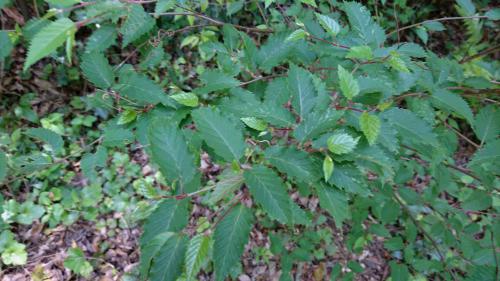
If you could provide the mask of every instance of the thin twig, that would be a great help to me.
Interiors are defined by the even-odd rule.
[[[442,120],[445,126],[449,129],[453,131],[461,138],[478,149],[478,148],[482,147],[481,146],[470,139],[464,135],[459,131],[452,127],[446,120]]]
[[[466,63],[475,59],[495,52],[500,49],[500,45],[496,45],[496,46],[491,47],[480,52],[474,55],[467,57],[462,58],[459,62],[461,64]]]
[[[389,36],[395,33],[401,32],[401,31],[422,25],[427,23],[434,22],[448,21],[455,20],[475,19],[480,19],[489,18],[486,16],[466,16],[464,17],[446,17],[435,19],[427,20],[414,24],[399,28],[386,34],[386,36]]]
[[[257,77],[251,80],[240,83],[239,87],[242,87],[255,82],[262,80],[266,80],[275,78],[279,77],[283,77],[287,75],[283,74],[277,74],[275,75],[263,76]]]

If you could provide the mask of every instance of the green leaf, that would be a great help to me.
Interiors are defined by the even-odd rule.
[[[381,117],[385,119],[395,127],[403,137],[411,141],[416,141],[434,146],[437,146],[438,142],[436,137],[428,123],[419,118],[412,112],[408,110],[396,108],[394,108],[382,113]]]
[[[134,72],[127,76],[120,79],[120,83],[113,88],[117,91],[127,99],[145,104],[156,104],[161,103],[165,105],[169,106],[173,103],[167,95],[166,95],[161,87],[153,81],[149,79],[146,75],[140,74]]]
[[[285,185],[277,174],[271,169],[261,165],[256,165],[250,170],[245,171],[244,176],[245,182],[247,185],[251,194],[257,203],[261,205],[265,212],[272,218],[277,220],[282,223],[286,223],[290,221],[291,214],[290,199]]]
[[[25,71],[32,65],[44,57],[48,55],[54,51],[65,42],[67,38],[73,36],[77,29],[75,23],[67,18],[61,18],[56,21],[49,24],[39,31],[31,41],[27,57],[23,69]]]
[[[405,62],[400,56],[397,52],[391,52],[391,53],[388,59],[387,60],[387,64],[394,69],[400,72],[407,73],[409,73],[410,72]]]
[[[159,254],[155,256],[152,263],[150,276],[149,280],[154,281],[175,281],[182,273],[183,269],[184,259],[188,242],[188,238],[182,234],[174,234],[168,238],[164,244],[157,253]]]
[[[369,46],[363,45],[361,46],[355,46],[350,48],[348,53],[345,58],[356,59],[370,60],[373,58],[373,54],[372,50]]]
[[[80,66],[83,74],[87,80],[88,80],[98,88],[106,89],[111,87],[114,83],[114,76],[112,67],[109,64],[107,59],[100,53],[94,52],[92,53],[87,53],[82,56],[82,61]]]
[[[26,251],[26,246],[23,244],[13,241],[8,245],[1,255],[2,259],[2,262],[7,265],[25,265],[27,262],[28,255]]]
[[[500,20],[500,8],[493,8],[485,13],[484,15],[488,17],[489,20],[496,21]]]
[[[328,138],[327,143],[328,148],[332,153],[337,154],[346,154],[352,152],[356,146],[359,140],[359,136],[358,138],[354,138],[350,135],[346,133],[336,133]]]
[[[165,12],[174,8],[177,1],[175,0],[158,0],[155,7],[155,14],[159,14]]]
[[[125,47],[134,41],[138,39],[143,35],[150,31],[155,25],[155,20],[147,13],[143,9],[142,5],[138,4],[139,5],[129,5],[130,9],[127,15],[127,18],[122,26],[121,25],[120,32],[123,37],[122,46]]]
[[[141,243],[140,254],[141,252],[139,268],[141,280],[146,280],[148,276],[152,262],[154,258],[158,253],[167,240],[176,233],[170,232],[166,232],[159,234],[150,240],[144,242],[146,243]]]
[[[373,145],[376,141],[380,132],[381,124],[381,122],[377,115],[371,115],[366,112],[363,112],[360,117],[359,120],[359,124],[362,131],[368,141],[370,145]]]
[[[480,190],[471,190],[471,195],[466,198],[463,202],[461,206],[464,210],[474,211],[478,211],[485,210],[491,207],[492,203],[492,197],[487,192]]]
[[[231,76],[217,70],[207,70],[201,74],[200,78],[205,85],[197,90],[201,93],[208,93],[227,89],[232,88],[239,86],[240,82]]]
[[[383,29],[376,23],[372,19],[369,11],[362,5],[356,2],[344,2],[343,9],[347,15],[348,19],[353,31],[367,44],[371,44],[376,47],[380,46],[386,39],[385,33]]]
[[[80,248],[72,248],[68,250],[68,255],[66,259],[64,261],[64,266],[77,274],[82,276],[86,278],[90,277],[93,271],[93,267],[92,266],[86,259],[83,252]]]
[[[313,82],[310,73],[306,70],[302,68],[292,65],[290,68],[288,75],[289,86],[291,91],[292,97],[292,105],[297,113],[303,118],[307,113],[311,111],[315,104],[316,94]]]
[[[389,262],[391,270],[391,275],[392,281],[408,281],[410,276],[409,271],[407,266],[403,264],[398,264],[397,262],[393,261]]]
[[[177,232],[182,230],[187,225],[189,216],[188,207],[188,199],[177,200],[172,198],[165,199],[157,203],[157,207],[146,220],[143,228],[144,232],[141,238],[141,244],[145,244],[151,241],[155,237],[161,233],[168,232]]]
[[[500,158],[500,141],[498,138],[497,140],[488,142],[485,146],[477,151],[476,151],[468,165],[470,167],[478,165],[482,165],[488,163],[492,163],[490,164],[494,165],[499,162]]]
[[[265,131],[267,128],[267,123],[257,118],[253,117],[245,117],[239,119],[244,122],[247,126],[258,131]]]
[[[286,174],[288,177],[293,178],[297,181],[307,183],[312,182],[321,177],[315,172],[316,168],[312,160],[310,155],[306,152],[292,148],[281,147],[276,145],[265,150],[264,154],[266,159],[281,172]]]
[[[7,157],[5,153],[1,151],[0,152],[0,183],[4,180],[7,174],[7,168],[8,170],[7,161]]]
[[[186,256],[185,255],[186,279],[188,281],[195,280],[196,276],[201,268],[203,262],[207,257],[209,252],[210,246],[210,237],[203,234],[199,234],[190,239],[187,249]]]
[[[148,135],[150,143],[151,153],[151,159],[158,164],[162,173],[166,178],[168,180],[172,182],[179,180],[182,185],[185,185],[192,180],[196,172],[196,168],[194,158],[190,153],[186,142],[182,133],[175,124],[173,124],[167,120],[158,119],[158,120],[152,122],[149,131]]]
[[[253,225],[253,216],[251,210],[240,204],[239,204],[222,219],[218,224],[215,230],[214,237],[214,248],[213,252],[216,281],[223,281],[230,272],[232,267],[239,262],[244,249],[245,244],[248,242],[249,235]]]
[[[432,98],[436,106],[450,110],[454,113],[464,118],[472,125],[474,124],[474,120],[473,114],[469,106],[465,100],[461,97],[446,90],[442,89],[438,89],[432,93]]]
[[[135,110],[131,109],[126,109],[121,113],[117,122],[118,125],[124,125],[133,122],[137,117],[137,113]]]
[[[307,32],[302,29],[298,29],[291,33],[285,40],[285,42],[293,41],[297,41],[303,39],[307,37]]]
[[[182,92],[184,93],[180,93],[172,95],[170,97],[179,103],[186,106],[193,107],[197,107],[199,103],[198,96],[192,93],[186,93]]]
[[[320,202],[320,206],[328,212],[333,218],[337,227],[342,227],[342,222],[350,217],[347,197],[342,193],[330,187],[324,185],[320,185],[317,189],[318,197]]]
[[[359,87],[357,80],[355,79],[351,73],[346,70],[340,65],[338,65],[338,73],[340,89],[342,93],[347,99],[352,100],[352,98],[358,95],[360,90]]]
[[[317,17],[320,24],[329,34],[335,37],[340,31],[341,27],[337,21],[327,16],[316,13],[316,17]]]
[[[241,187],[243,183],[243,177],[241,173],[236,173],[231,169],[227,169],[222,172],[222,174],[218,176],[219,181],[216,183],[214,191],[212,192],[208,201],[209,204],[214,204],[224,198],[224,196],[228,196],[232,195],[235,190]]]
[[[98,52],[102,52],[111,46],[116,44],[116,39],[118,35],[116,26],[109,24],[102,26],[91,34],[87,41],[85,50],[87,53]]]
[[[474,121],[473,128],[475,132],[477,137],[480,141],[482,143],[493,139],[500,135],[500,110],[492,104],[483,108],[481,108]]]
[[[328,181],[332,175],[334,169],[334,165],[333,161],[329,155],[325,155],[322,168],[323,168],[323,173],[325,182],[329,182]]]
[[[0,48],[0,61],[4,60],[5,58],[9,56],[13,48],[13,45],[11,40],[8,34],[8,32],[1,30],[0,31],[0,46],[2,46],[2,48]]]
[[[54,131],[43,128],[31,128],[26,131],[27,135],[38,139],[49,144],[55,152],[59,151],[63,148],[64,142],[61,136],[54,132]]]
[[[302,143],[308,140],[313,139],[337,126],[337,122],[343,114],[343,111],[337,111],[330,109],[324,112],[318,112],[314,110],[305,116],[304,120],[299,124],[293,132],[294,137]]]
[[[243,156],[245,149],[245,144],[242,131],[234,125],[232,121],[223,116],[217,111],[207,108],[201,108],[193,111],[192,116],[199,131],[202,137],[207,144],[209,146],[214,149],[215,153],[229,162],[236,160],[238,161]]]

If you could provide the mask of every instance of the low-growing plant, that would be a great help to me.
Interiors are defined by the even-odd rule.
[[[82,156],[82,169],[88,178],[106,164],[103,155],[107,149],[139,143],[162,174],[155,181],[138,180],[133,187],[152,202],[153,209],[144,208],[144,232],[140,240],[141,258],[139,269],[141,278],[152,280],[193,280],[201,270],[214,273],[215,280],[224,280],[241,272],[240,260],[253,228],[263,228],[269,235],[270,251],[255,247],[254,255],[266,262],[271,256],[280,263],[282,280],[292,280],[291,271],[296,263],[320,261],[337,250],[332,244],[332,231],[347,233],[344,241],[349,252],[359,253],[377,237],[382,237],[384,247],[390,254],[390,279],[395,280],[497,280],[500,224],[497,217],[499,207],[500,117],[497,100],[487,95],[498,95],[498,62],[483,60],[490,52],[479,36],[482,24],[497,30],[498,9],[476,10],[472,1],[456,1],[461,17],[455,20],[468,20],[469,43],[474,45],[473,53],[462,52],[459,59],[442,57],[412,42],[393,43],[398,32],[411,28],[436,28],[437,23],[448,20],[429,20],[387,32],[372,18],[369,10],[357,2],[303,0],[299,1],[120,1],[108,0],[87,2],[51,0],[44,17],[29,21],[23,28],[0,38],[12,45],[30,41],[23,71],[27,71],[49,55],[66,64],[76,64],[96,91],[88,97],[96,106],[115,109],[120,113],[106,123],[93,151]],[[48,130],[34,129],[27,134],[47,142],[55,152],[61,147],[57,116],[47,119]],[[352,280],[364,267],[352,260],[346,265],[328,265],[322,273],[333,279]],[[83,195],[91,205],[100,199],[100,184],[86,186]],[[475,150],[465,163],[455,155],[464,141]],[[190,219],[194,206],[212,209],[212,216]],[[95,119],[74,119],[74,126],[90,126]],[[215,175],[208,176],[203,170],[206,165],[216,165]],[[0,178],[6,177],[6,160],[0,166]],[[319,200],[319,205],[307,205],[302,199]],[[475,135],[464,136],[462,128],[471,128]],[[69,260],[73,269],[86,274],[90,268],[78,269]],[[71,255],[79,260],[83,255],[75,249]],[[26,216],[38,218],[38,212],[31,210]],[[2,159],[11,157],[1,152]]]

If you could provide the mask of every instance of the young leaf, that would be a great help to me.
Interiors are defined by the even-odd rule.
[[[188,200],[186,199],[179,200],[173,199],[165,199],[157,203],[156,208],[146,220],[143,228],[144,232],[141,238],[141,244],[146,244],[159,234],[166,232],[176,232],[182,230],[187,224],[189,216],[188,207]]]
[[[297,113],[303,118],[307,113],[311,111],[315,104],[315,100],[316,96],[315,90],[313,82],[311,78],[311,74],[306,70],[302,68],[292,65],[290,68],[288,75],[289,86],[292,94],[292,104]]]
[[[285,42],[291,41],[295,41],[303,39],[307,37],[307,32],[302,29],[298,29],[291,33],[285,40]]]
[[[373,58],[373,54],[372,50],[369,46],[363,45],[361,46],[355,46],[350,48],[346,58],[355,59],[371,60]]]
[[[80,248],[70,248],[68,251],[68,256],[64,261],[64,266],[77,274],[82,276],[86,278],[89,278],[93,271],[93,267],[92,266],[86,259],[83,252]]]
[[[73,35],[77,30],[76,26],[74,22],[67,18],[61,18],[56,21],[49,24],[39,31],[32,40],[31,40],[27,58],[24,65],[23,69],[25,72],[28,68],[39,60],[48,55],[54,51],[66,41],[66,39]]]
[[[381,124],[381,122],[379,118],[375,115],[371,115],[366,112],[363,112],[360,117],[359,120],[359,124],[362,131],[368,141],[370,145],[373,145],[377,139],[380,132]]]
[[[410,72],[406,65],[405,61],[401,59],[400,55],[396,52],[391,52],[391,53],[387,61],[388,65],[394,69],[401,72],[405,73],[409,73]]]
[[[179,103],[186,106],[193,107],[197,107],[199,103],[198,96],[192,93],[180,93],[172,95],[170,97]]]
[[[277,220],[282,223],[286,223],[290,221],[291,212],[290,205],[291,202],[285,186],[280,177],[271,169],[261,165],[256,165],[250,170],[245,171],[244,178],[252,196],[262,207],[270,217]]]
[[[243,156],[245,149],[245,144],[242,131],[233,124],[231,120],[226,118],[220,113],[208,108],[201,108],[193,111],[192,116],[201,135],[205,142],[221,157],[230,163],[234,160],[238,161]]]
[[[189,241],[185,258],[186,276],[187,281],[195,280],[195,278],[199,271],[201,267],[203,262],[208,255],[210,247],[210,237],[203,234],[199,234],[191,238]]]
[[[80,66],[83,74],[87,80],[88,80],[97,87],[102,89],[106,89],[111,87],[114,83],[114,77],[113,70],[106,59],[103,54],[95,52],[91,53],[87,53],[82,56],[82,61]]]
[[[317,188],[318,197],[320,202],[321,207],[327,211],[334,219],[337,227],[342,227],[342,222],[350,217],[347,198],[343,193],[325,185],[322,185]]]
[[[253,216],[251,211],[241,204],[240,204],[227,214],[218,224],[215,230],[214,237],[214,247],[213,254],[214,260],[216,281],[223,281],[230,272],[232,267],[239,262],[244,249],[245,244],[248,242],[248,238],[253,225]]]
[[[350,100],[354,97],[358,95],[360,90],[359,87],[357,80],[355,79],[351,73],[346,70],[340,65],[338,65],[338,73],[340,89],[345,97]]]
[[[240,118],[247,126],[258,131],[265,131],[267,128],[267,123],[261,120],[254,117],[243,117],[245,118]]]
[[[185,235],[181,234],[174,234],[167,239],[165,243],[160,249],[157,254],[154,258],[151,268],[150,281],[175,281],[182,274],[184,259],[186,252],[186,248],[188,243],[188,239]]]
[[[326,155],[323,162],[323,173],[325,182],[328,182],[332,174],[334,169],[334,165],[333,161],[329,155]]]
[[[161,119],[151,123],[149,130],[149,139],[151,146],[151,157],[154,162],[158,164],[163,175],[171,182],[178,180],[184,185],[191,181],[196,173],[196,167],[194,163],[194,158],[190,153],[183,135],[176,125]]]
[[[354,150],[359,140],[359,136],[358,138],[354,138],[350,135],[346,133],[337,133],[328,138],[327,142],[328,148],[332,153],[337,154],[346,154]]]
[[[122,46],[125,47],[142,36],[153,28],[155,24],[155,20],[147,13],[143,9],[142,5],[129,5],[131,7],[126,20],[120,29],[120,33],[121,33],[123,37]]]
[[[335,37],[340,31],[341,28],[338,22],[335,20],[327,16],[316,13],[316,17],[317,17],[320,24],[329,34]]]

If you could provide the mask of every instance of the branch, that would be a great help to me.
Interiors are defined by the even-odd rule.
[[[467,57],[462,58],[459,62],[461,64],[466,63],[480,57],[493,53],[499,49],[500,49],[500,45],[496,45],[496,46],[491,47],[480,52],[474,55]]]
[[[428,20],[424,21],[414,24],[399,28],[386,34],[386,36],[390,36],[395,33],[399,33],[401,31],[422,25],[427,23],[434,22],[449,21],[456,20],[475,19],[480,19],[489,18],[486,16],[467,16],[463,17],[446,17],[435,19]]]

